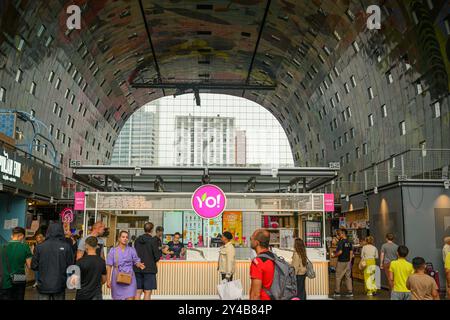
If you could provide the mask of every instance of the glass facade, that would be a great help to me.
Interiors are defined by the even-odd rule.
[[[217,94],[201,94],[201,106],[196,106],[193,94],[188,94],[175,97],[165,97],[148,104],[132,115],[120,133],[114,149],[111,164],[116,165],[131,165],[148,166],[152,165],[169,166],[256,166],[293,167],[293,159],[289,143],[286,135],[278,121],[269,111],[252,101],[234,96]]]

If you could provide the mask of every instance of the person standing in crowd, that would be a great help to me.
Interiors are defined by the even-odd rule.
[[[397,259],[397,255],[398,245],[394,243],[395,235],[389,232],[386,236],[386,242],[382,245],[381,249],[380,260],[380,269],[385,271],[386,278],[387,278],[390,289],[392,290],[393,286],[393,284],[390,279],[389,273],[390,263],[395,260]]]
[[[136,237],[134,234],[131,238],[131,240],[128,244],[128,246],[133,247],[134,247],[136,239]]]
[[[157,282],[156,275],[158,271],[157,268],[157,263],[160,259],[162,254],[159,248],[159,243],[156,237],[152,237],[152,232],[155,225],[148,221],[144,226],[144,231],[145,233],[137,238],[134,246],[138,256],[146,268],[142,269],[134,267],[134,271],[136,276],[137,287],[136,296],[136,300],[141,300],[142,291],[144,293],[144,300],[151,300],[152,290],[157,290]]]
[[[412,300],[440,300],[439,294],[439,290],[436,282],[433,278],[426,274],[426,264],[425,260],[421,257],[415,257],[412,261],[412,263],[415,273],[409,276],[406,283],[406,287],[411,291]]]
[[[64,239],[64,233],[62,225],[59,223],[52,223],[48,228],[46,240],[42,243],[37,245],[32,259],[32,269],[39,272],[38,287],[38,300],[65,300],[65,292],[67,277],[67,268],[73,264],[74,258],[71,246]]]
[[[137,287],[135,274],[133,270],[134,265],[142,270],[145,269],[145,265],[141,261],[134,248],[128,246],[129,236],[128,231],[120,231],[118,239],[118,245],[110,250],[106,263],[107,273],[107,285],[109,289],[110,287],[113,300],[133,300],[135,299]],[[117,282],[119,273],[127,274],[131,276],[131,280],[129,284],[121,283]]]
[[[29,270],[31,267],[32,254],[29,246],[24,241],[26,233],[24,228],[20,227],[15,227],[12,231],[11,240],[0,250],[1,254],[0,258],[2,259],[3,273],[3,283],[1,284],[0,296],[0,300],[24,300],[25,296],[26,281],[14,282],[13,275],[24,276],[25,274],[25,265]]]
[[[181,235],[178,231],[174,234],[173,241],[168,242],[168,252],[172,258],[174,257],[179,258],[184,255],[186,249],[184,248],[184,244],[180,241]]]
[[[76,291],[76,300],[102,300],[102,284],[106,283],[106,265],[105,260],[98,256],[96,252],[96,249],[98,245],[98,239],[92,236],[85,239],[85,248],[87,254],[77,261],[76,265],[80,268],[81,288]]]
[[[271,300],[269,296],[264,289],[269,290],[272,285],[273,279],[274,277],[275,265],[273,261],[265,257],[259,257],[257,256],[263,253],[274,255],[269,251],[270,235],[269,230],[263,229],[257,229],[250,238],[251,244],[251,248],[256,251],[257,257],[253,259],[250,268],[251,286],[249,296],[250,300]]]
[[[397,253],[398,259],[391,262],[389,270],[389,278],[393,284],[393,288],[391,294],[391,300],[411,300],[411,294],[410,290],[406,287],[407,278],[414,273],[414,269],[411,263],[406,260],[409,250],[406,246],[402,245],[398,247]]]
[[[167,255],[168,254],[168,250],[167,246],[163,245],[163,236],[164,228],[161,226],[157,226],[155,230],[155,235],[159,250],[160,250],[163,255]]]
[[[43,234],[41,233],[36,233],[35,236],[35,244],[33,248],[33,253],[34,253],[36,246],[44,242],[45,240],[45,238]],[[38,271],[34,271],[35,279],[35,283],[33,284],[33,288],[36,288],[38,283],[39,273]]]
[[[339,241],[337,245],[336,252],[333,254],[332,252],[332,257],[337,257],[336,274],[336,280],[335,291],[334,296],[340,296],[341,284],[343,279],[347,290],[345,296],[349,297],[353,297],[353,287],[351,275],[351,263],[353,256],[353,247],[347,238],[347,229],[339,229],[337,233]]]
[[[361,260],[365,262],[364,273],[364,278],[365,288],[368,296],[372,296],[377,294],[377,290],[378,290],[375,278],[376,267],[376,259],[378,259],[378,249],[374,245],[374,239],[372,236],[368,236],[365,241],[366,243],[363,247],[361,251]]]
[[[450,252],[450,236],[448,236],[444,238],[444,245],[442,251],[443,258],[444,264],[447,256]]]
[[[297,297],[301,300],[307,300],[305,284],[307,269],[307,259],[306,248],[303,239],[299,238],[296,238],[294,244],[294,251],[291,264],[294,268],[296,273],[297,285]]]
[[[445,270],[447,286],[447,298],[450,299],[450,253],[448,254],[447,254],[445,262]]]
[[[219,251],[219,255],[218,270],[221,276],[222,280],[232,281],[235,270],[235,248],[231,241],[233,239],[233,235],[229,232],[225,231],[222,236],[221,239],[224,245],[220,247]]]
[[[104,240],[101,238],[104,234],[105,230],[105,226],[103,222],[99,221],[93,224],[90,234],[86,237],[81,238],[78,245],[76,260],[78,260],[82,258],[85,254],[85,241],[88,236],[93,236],[97,238],[98,242],[98,246],[96,250],[97,254],[103,258],[104,259],[103,247],[105,246]]]

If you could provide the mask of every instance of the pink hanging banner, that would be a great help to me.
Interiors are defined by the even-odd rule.
[[[324,206],[325,212],[333,212],[335,211],[334,200],[334,194],[324,194]]]
[[[85,207],[85,193],[83,192],[76,192],[75,195],[74,206],[74,210],[77,210],[84,211]]]

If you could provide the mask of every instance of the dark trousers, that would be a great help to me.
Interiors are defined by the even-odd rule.
[[[304,275],[298,275],[296,276],[297,282],[297,297],[301,300],[305,300],[307,299],[306,294],[305,282],[306,278],[306,274]]]
[[[65,300],[65,291],[62,291],[64,292],[51,294],[38,293],[38,300]]]
[[[25,299],[25,292],[26,284],[24,283],[22,284],[13,284],[11,288],[5,289],[1,289],[0,292],[0,300],[17,300],[21,301]]]
[[[221,274],[221,279],[224,280],[226,279],[226,274],[222,273]],[[233,277],[233,276],[232,274],[229,280],[230,281],[232,281]]]

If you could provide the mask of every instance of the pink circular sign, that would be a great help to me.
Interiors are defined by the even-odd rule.
[[[192,207],[196,214],[205,219],[212,219],[218,216],[225,210],[226,204],[226,197],[224,192],[217,186],[210,184],[199,186],[193,194],[191,201]]]

